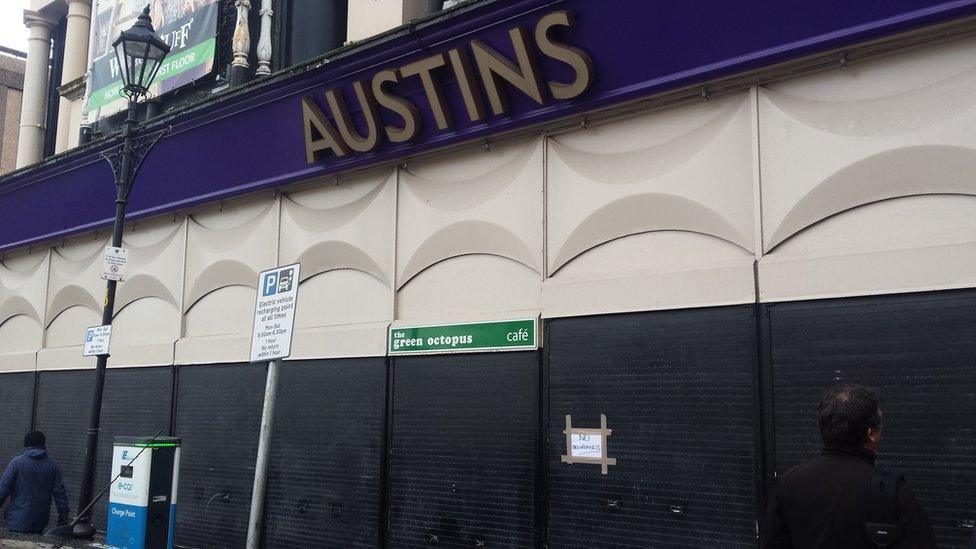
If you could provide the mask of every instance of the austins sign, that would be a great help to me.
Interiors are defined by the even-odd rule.
[[[354,153],[368,153],[387,140],[393,144],[410,142],[418,136],[424,118],[433,119],[438,131],[448,131],[455,127],[454,117],[438,75],[449,70],[459,89],[466,115],[471,122],[480,122],[491,116],[505,115],[511,107],[504,86],[510,86],[539,105],[572,99],[584,93],[593,82],[594,71],[592,59],[581,49],[558,41],[551,36],[557,28],[571,29],[574,23],[571,13],[563,10],[549,13],[540,18],[531,30],[518,26],[509,29],[508,36],[515,59],[510,59],[479,39],[472,39],[465,45],[452,48],[395,68],[386,68],[351,84],[359,109],[351,110],[342,89],[336,87],[325,90],[321,97],[303,95],[301,102],[307,164],[327,159],[329,154],[339,157]],[[540,70],[538,59],[539,54],[567,65],[573,77],[567,81],[547,80]],[[407,83],[410,78],[422,86],[426,101],[416,103],[390,89],[400,83]],[[395,122],[383,124],[384,110],[394,115]],[[357,125],[350,113],[361,112],[362,122]],[[322,98],[332,117],[327,117],[319,102]],[[429,108],[428,117],[423,116],[418,108]]]

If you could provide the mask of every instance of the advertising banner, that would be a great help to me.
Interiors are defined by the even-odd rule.
[[[153,25],[159,36],[173,48],[162,65],[150,90],[150,95],[159,95],[182,86],[210,73],[214,64],[219,3],[215,0],[150,0],[149,5]],[[86,105],[87,121],[92,122],[125,109],[127,99],[120,93],[122,86],[121,73],[112,43],[122,31],[130,27],[147,4],[147,0],[96,0],[93,4],[89,58],[92,62],[89,72],[88,91]]]

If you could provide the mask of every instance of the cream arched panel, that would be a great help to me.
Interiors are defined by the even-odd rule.
[[[306,189],[286,194],[282,199],[281,226],[281,264],[302,263],[292,358],[347,356],[372,356],[384,354],[385,330],[392,319],[393,309],[394,237],[396,210],[396,171],[392,167],[318,183]]]
[[[975,39],[967,38],[852,65],[850,67],[770,84],[760,90],[760,154],[762,170],[762,211],[764,255],[760,262],[760,289],[763,299],[776,300],[913,291],[971,286],[973,279],[972,245],[976,242],[976,229],[963,219],[972,215],[976,186],[976,98],[966,91],[976,85]]]
[[[176,343],[176,361],[180,364],[247,361],[249,357],[250,331],[252,327],[256,290],[253,286],[235,285],[227,285],[211,292],[197,300],[184,317],[184,337]]]
[[[118,285],[109,367],[172,364],[174,359],[174,344],[180,336],[181,328],[180,302],[183,289],[183,271],[186,222],[185,218],[165,217],[129,225],[123,236],[123,246],[129,250],[129,257],[126,280]]]
[[[41,348],[43,340],[43,323],[48,272],[49,250],[43,249],[8,255],[0,259],[0,371],[30,371],[36,368],[36,351]]]
[[[277,265],[279,203],[271,193],[223,203],[211,204],[188,215],[185,262],[186,266],[182,305],[184,320],[184,335],[175,345],[175,362],[185,364],[247,360],[258,272]]]
[[[550,137],[547,142],[547,277],[543,290],[543,316],[557,316],[740,303],[755,299],[752,269],[756,236],[752,122],[755,114],[751,93],[741,92],[703,102],[613,121]]]
[[[707,303],[714,306],[743,303],[754,293],[754,283],[748,266],[753,256],[740,247],[720,238],[696,232],[661,230],[635,234],[612,240],[590,249],[560,269],[556,278],[547,282],[543,294],[543,309],[545,317],[553,317],[624,312],[685,308]],[[630,258],[631,267],[622,266],[622,258]],[[658,266],[656,260],[668,258],[666,262]]]
[[[377,320],[390,316],[391,289],[387,283],[361,270],[346,268],[329,270],[304,280],[300,285],[291,359],[366,356],[381,356],[385,354],[386,329],[390,320]]]
[[[409,322],[440,322],[463,318],[535,316],[539,313],[541,280],[544,268],[543,249],[543,143],[541,137],[529,137],[461,150],[411,162],[400,174],[397,209],[396,300],[397,319]]]
[[[441,261],[424,270],[399,289],[397,296],[399,310],[413,314],[398,323],[458,321],[538,316],[540,308],[539,273],[520,262],[503,256],[480,254],[472,254],[454,257]],[[436,309],[430,304],[437,304]]]
[[[112,355],[109,363],[109,367],[164,365],[172,364],[174,355],[174,343],[179,339],[181,318],[178,306],[167,299],[154,296],[148,296],[130,302],[117,312],[113,322],[112,345]]]
[[[82,344],[85,328],[101,324],[101,313],[88,305],[74,305],[66,308],[55,317],[46,329],[46,346],[38,354],[38,370],[85,368],[95,368],[96,357],[82,357],[83,348]]]
[[[976,196],[976,182],[971,175],[976,172],[976,148],[941,145],[921,145],[885,151],[858,161],[839,170],[822,181],[793,205],[773,232],[768,241],[771,250],[804,229],[833,215],[861,206],[888,199],[914,196],[946,194]]]
[[[45,322],[45,346],[37,353],[37,369],[54,369],[95,367],[95,357],[82,357],[84,335],[86,328],[100,324],[106,282],[101,279],[102,257],[109,235],[103,231],[72,238],[53,248],[51,253]]]
[[[0,325],[0,371],[32,371],[35,367],[35,353],[40,346],[40,338],[37,334],[40,330],[40,325],[36,320],[25,314],[16,314],[5,319]]]
[[[774,301],[945,289],[976,286],[976,197],[955,195],[920,195],[881,201],[845,211],[806,228],[781,244],[760,263],[760,283],[762,299]]]

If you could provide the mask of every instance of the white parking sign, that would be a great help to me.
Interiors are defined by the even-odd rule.
[[[83,356],[91,356],[108,355],[109,349],[112,325],[104,325],[100,326],[90,327],[86,329],[83,349]]]
[[[300,269],[300,263],[263,271],[259,276],[251,345],[250,362],[256,362],[288,357],[290,353]]]

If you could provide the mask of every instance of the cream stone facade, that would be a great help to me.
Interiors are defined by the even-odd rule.
[[[128,279],[120,288],[110,367],[246,361],[257,272],[279,264],[303,263],[293,359],[385,355],[385,333],[389,325],[491,318],[556,317],[958,288],[976,285],[976,185],[972,177],[976,152],[976,102],[964,91],[976,85],[975,38],[963,38],[652,111],[634,113],[568,130],[530,133],[297,186],[127,225],[124,244],[132,250]],[[86,327],[98,324],[103,286],[97,272],[109,234],[103,231],[3,255],[0,271],[0,370],[93,367],[94,359],[81,358],[81,337]]]
[[[347,40],[353,42],[362,40],[399,26],[423,15],[426,9],[426,0],[362,0],[349,2],[348,9]]]
[[[23,53],[11,51],[0,51],[0,174],[11,171],[15,168],[19,130],[20,114],[23,95],[23,87],[26,64]]]

